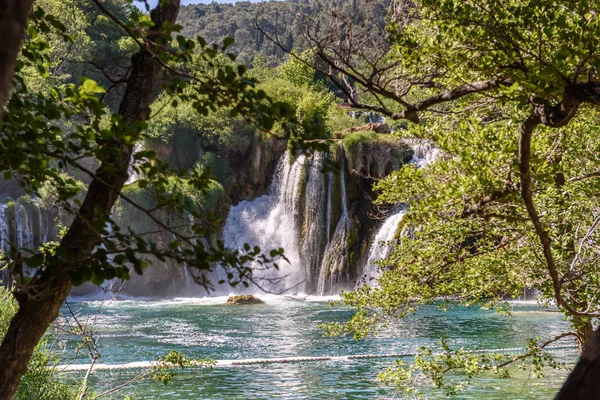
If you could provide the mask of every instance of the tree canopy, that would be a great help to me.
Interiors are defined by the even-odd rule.
[[[396,134],[430,140],[443,151],[436,163],[421,171],[409,165],[378,183],[381,203],[408,204],[408,211],[400,227],[409,227],[410,235],[400,235],[392,256],[381,262],[382,272],[376,287],[365,286],[342,296],[345,303],[357,308],[357,314],[344,326],[329,326],[333,333],[352,332],[359,338],[390,317],[404,316],[423,304],[446,298],[456,298],[467,304],[499,305],[506,295],[516,296],[526,288],[538,288],[542,302],[555,304],[571,322],[573,331],[564,334],[576,337],[581,347],[589,340],[598,317],[597,197],[598,189],[597,141],[599,93],[597,40],[599,32],[598,3],[594,1],[571,2],[525,1],[398,1],[390,12],[386,44],[371,47],[369,53],[360,50],[373,39],[359,24],[353,26],[347,15],[328,16],[328,24],[307,22],[306,30],[321,64],[310,64],[333,81],[346,96],[347,107],[375,111],[393,120],[411,122]],[[450,359],[420,364],[429,373],[463,368],[470,377],[474,360],[468,356],[460,362]],[[386,378],[404,386],[414,372],[401,367]],[[592,389],[588,386],[580,385],[578,394]],[[277,33],[270,35],[277,42]]]
[[[286,140],[289,146],[308,152],[328,146],[305,139],[330,138],[335,131],[354,125],[344,109],[374,111],[396,122],[396,136],[429,140],[442,151],[437,162],[422,170],[408,165],[377,183],[380,204],[408,205],[392,255],[382,262],[376,287],[362,286],[341,298],[358,311],[347,324],[329,326],[330,333],[353,332],[358,339],[394,318],[404,316],[425,304],[450,299],[506,310],[502,301],[529,288],[539,289],[542,303],[555,304],[572,324],[572,330],[545,341],[530,343],[525,354],[515,359],[471,356],[445,347],[441,357],[425,350],[411,367],[400,364],[383,373],[383,379],[411,392],[416,371],[430,375],[434,383],[452,393],[457,386],[445,382],[443,372],[464,371],[467,377],[530,357],[537,368],[549,361],[542,349],[555,341],[574,336],[580,346],[598,341],[599,293],[599,212],[598,107],[600,103],[598,2],[541,0],[481,1],[426,0],[385,2],[375,1],[324,1],[228,5],[214,4],[183,7],[179,23],[180,0],[163,0],[147,15],[125,1],[37,1],[29,15],[31,2],[12,0],[0,15],[0,30],[8,38],[0,68],[0,102],[5,105],[0,126],[0,167],[5,179],[16,179],[28,193],[57,204],[69,214],[63,237],[38,249],[15,248],[2,261],[14,279],[18,309],[5,333],[0,351],[0,399],[12,398],[34,351],[73,285],[141,273],[153,258],[168,258],[206,272],[218,263],[226,269],[229,284],[247,284],[253,274],[245,265],[255,260],[273,269],[284,256],[282,248],[266,254],[248,245],[244,251],[226,249],[221,241],[209,245],[202,239],[219,228],[212,211],[231,187],[225,166],[218,166],[213,177],[210,167],[219,163],[209,151],[199,163],[164,159],[151,150],[134,151],[137,142],[170,140],[170,130],[199,132],[208,148],[217,140],[233,151],[244,144],[233,131],[258,131]],[[157,246],[135,230],[116,223],[126,207],[137,210],[174,236],[165,246]],[[596,347],[590,345],[559,396],[586,396],[600,383],[578,380],[596,367]],[[131,167],[141,176],[135,184],[126,186]],[[279,63],[286,53],[288,60],[274,70],[266,68]],[[332,92],[344,99],[342,110]],[[186,224],[170,216],[188,216]],[[152,200],[140,195],[142,191],[152,192]]]

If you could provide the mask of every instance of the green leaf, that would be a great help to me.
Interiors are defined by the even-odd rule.
[[[105,89],[98,85],[96,81],[90,79],[86,79],[83,81],[82,88],[89,94],[97,94],[106,93]]]

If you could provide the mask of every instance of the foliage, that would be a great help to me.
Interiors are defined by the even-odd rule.
[[[175,153],[184,153],[186,149],[178,145],[178,137],[188,135],[192,138],[197,138],[200,142],[195,146],[188,141],[184,144],[193,151],[197,148],[209,150],[218,150],[226,154],[236,154],[244,155],[248,149],[252,138],[257,132],[253,126],[239,117],[230,117],[228,110],[218,110],[205,116],[195,112],[192,103],[179,104],[175,107],[171,104],[172,99],[165,92],[153,103],[154,116],[149,123],[148,135],[150,147],[154,141],[158,140],[173,145]],[[196,150],[196,154],[201,152]]]
[[[342,296],[343,302],[358,309],[347,324],[329,326],[330,333],[352,333],[360,339],[391,319],[404,316],[437,299],[456,299],[464,304],[502,308],[505,297],[518,295],[526,288],[539,288],[543,305],[555,304],[564,313],[580,346],[589,338],[600,314],[597,298],[599,290],[598,224],[599,166],[595,153],[598,147],[598,73],[597,38],[600,31],[596,2],[552,2],[540,0],[488,1],[451,1],[422,0],[415,3],[398,1],[388,20],[389,44],[366,54],[352,44],[369,40],[359,26],[338,25],[312,40],[323,64],[336,67],[340,74],[332,74],[314,62],[313,67],[325,74],[348,95],[349,107],[379,112],[392,119],[411,121],[396,136],[429,141],[442,150],[438,161],[421,170],[410,164],[377,183],[380,204],[410,204],[399,229],[412,226],[412,235],[400,238],[391,256],[381,263],[383,270],[376,287],[363,286]],[[404,381],[410,370],[401,369],[387,373],[387,382]],[[425,373],[437,380],[434,365],[429,363]],[[432,362],[443,370],[444,360],[433,357]],[[353,43],[340,41],[352,33]],[[471,368],[461,361],[462,372]]]
[[[373,131],[358,131],[345,135],[343,138],[342,143],[346,151],[351,151],[357,145],[362,142],[369,142],[376,141],[378,137],[377,133]]]
[[[205,358],[194,360],[177,351],[171,351],[168,353],[160,357],[159,358],[153,368],[152,377],[154,381],[161,382],[166,385],[172,381],[173,377],[177,374],[173,368],[182,369],[193,367],[212,368],[216,363],[214,360]]]
[[[76,398],[76,394],[72,387],[57,375],[56,367],[58,360],[52,349],[52,342],[50,337],[46,337],[37,345],[28,366],[28,370],[22,379],[15,397],[16,400],[46,399],[51,400],[67,400]],[[11,319],[17,311],[18,306],[10,290],[4,287],[0,286],[0,340],[4,337]]]
[[[355,22],[384,26],[385,8],[390,2],[379,0],[374,2],[358,1],[329,1],[326,7],[303,0],[293,0],[285,2],[266,2],[255,4],[249,2],[239,1],[234,4],[198,4],[182,7],[179,22],[183,27],[183,34],[188,37],[202,36],[210,43],[222,43],[226,36],[234,38],[235,42],[231,50],[241,62],[251,65],[259,56],[267,66],[279,65],[284,59],[285,53],[256,28],[256,23],[262,29],[270,32],[277,31],[282,45],[289,51],[294,50],[301,52],[311,47],[309,42],[303,35],[302,15],[326,14],[335,10],[344,10],[354,8],[360,10]]]
[[[231,174],[230,167],[230,163],[229,159],[214,153],[210,152],[206,152],[202,157],[201,164],[199,167],[214,175],[217,182],[219,182],[226,191],[230,190],[233,182],[232,181],[233,178]]]
[[[295,127],[297,134],[306,139],[329,137],[333,133],[328,131],[327,122],[330,109],[335,103],[334,95],[315,79],[313,74],[307,74],[305,66],[293,58],[278,67],[269,71],[270,79],[264,79],[258,86],[270,96],[290,104],[295,111],[295,115],[299,126]],[[251,71],[260,76],[261,71]],[[281,127],[278,134],[282,133]]]
[[[482,374],[493,374],[501,378],[509,378],[511,372],[504,367],[511,364],[516,368],[526,369],[530,366],[521,360],[527,357],[498,353],[484,353],[466,350],[462,348],[452,350],[443,338],[440,343],[439,350],[435,351],[426,347],[420,347],[413,363],[407,365],[401,360],[397,360],[394,366],[389,367],[378,375],[378,379],[386,384],[395,386],[404,396],[423,396],[422,388],[429,384],[443,391],[446,396],[454,396],[469,386],[475,376]],[[526,349],[526,356],[532,358],[533,374],[541,378],[545,367],[556,369],[566,367],[563,363],[556,362],[550,354],[542,349],[537,340],[531,339]]]
[[[49,209],[59,205],[61,196],[58,190],[63,190],[63,187],[59,186],[60,187],[55,186],[49,181],[43,183],[39,190],[39,194],[40,200],[44,208]],[[65,173],[61,173],[60,176],[67,188],[66,190],[77,193],[76,200],[81,201],[85,193],[86,187],[84,183],[73,178]]]

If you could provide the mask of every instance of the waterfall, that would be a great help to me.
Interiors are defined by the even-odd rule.
[[[20,204],[16,204],[15,213],[15,222],[16,244],[18,249],[24,248],[33,249],[34,242],[33,238],[34,234],[34,229],[31,224],[33,219],[29,217],[27,210],[24,206]],[[39,210],[36,208],[37,212]]]
[[[10,250],[10,234],[8,222],[7,208],[7,204],[0,204],[0,251],[7,252]]]
[[[369,123],[374,124],[384,123],[386,121],[385,118],[385,117],[378,113],[373,112],[369,112],[367,115]]]
[[[329,215],[331,209],[329,205],[331,194],[326,191],[331,186],[326,181],[328,175],[322,173],[325,157],[323,153],[316,153],[309,161],[309,165],[307,169],[307,179],[306,188],[304,192],[304,203],[303,218],[300,233],[300,251],[303,268],[307,282],[304,289],[317,287],[317,279],[319,274],[318,267],[320,266],[324,250],[328,243],[329,239],[329,233],[327,228],[323,229],[328,223]]]
[[[386,258],[392,253],[393,248],[392,243],[396,237],[398,226],[407,211],[406,207],[405,207],[388,217],[376,233],[375,237],[371,246],[368,259],[365,270],[366,277],[368,280],[372,280],[380,275],[380,269],[377,262]]]
[[[440,153],[440,149],[434,146],[431,142],[423,140],[414,140],[410,145],[413,151],[413,157],[411,161],[413,163],[419,168],[423,168],[435,161]]]
[[[272,249],[283,248],[290,263],[281,263],[281,271],[268,270],[258,262],[248,266],[253,269],[253,278],[258,281],[260,286],[274,292],[283,292],[288,289],[309,294],[327,295],[336,293],[341,289],[349,286],[352,269],[361,256],[358,248],[360,224],[354,227],[349,207],[345,154],[341,154],[342,167],[339,174],[322,172],[328,154],[316,153],[310,157],[300,156],[293,163],[289,162],[290,154],[286,153],[279,162],[273,183],[268,194],[251,201],[243,201],[231,208],[223,232],[223,239],[226,247],[243,251],[245,244],[258,245],[265,254]],[[377,276],[377,261],[389,257],[399,224],[407,209],[403,206],[391,215],[377,231],[362,270],[370,276]],[[426,142],[416,141],[410,144],[414,153],[412,163],[418,168],[423,168],[435,159],[438,150]],[[220,271],[217,280],[226,279],[226,272]]]
[[[128,178],[125,184],[127,185],[131,184],[135,182],[141,178],[140,174],[135,168],[135,155],[140,152],[144,150],[144,146],[142,142],[137,142],[134,146],[128,168]]]
[[[372,280],[380,276],[381,271],[377,262],[389,257],[393,249],[393,244],[397,237],[397,233],[398,227],[408,209],[408,205],[400,205],[400,209],[388,217],[376,233],[370,249],[368,260],[364,268],[364,274],[367,280]],[[420,140],[416,140],[410,144],[413,151],[413,157],[411,161],[417,168],[424,168],[436,160],[440,152],[439,148],[434,147],[431,142]]]
[[[251,201],[243,201],[232,207],[228,215],[223,232],[223,240],[227,248],[243,250],[246,243],[252,246],[259,246],[262,252],[267,254],[272,249],[284,248],[289,264],[284,261],[278,263],[281,270],[266,269],[257,262],[250,266],[254,269],[253,276],[261,286],[273,291],[280,291],[286,288],[297,286],[306,276],[301,270],[301,263],[298,246],[301,198],[300,193],[303,174],[307,161],[306,156],[299,156],[293,163],[289,162],[290,154],[286,153],[281,159],[276,170],[276,175],[268,194]],[[225,276],[221,270],[221,277]]]
[[[331,233],[330,235],[331,228],[331,224],[332,202],[332,198],[333,184],[334,176],[333,172],[329,172],[328,175],[327,199],[326,218],[326,246],[328,246],[330,241]]]
[[[29,197],[25,197],[6,203],[0,204],[0,252],[10,256],[11,246],[20,251],[27,249],[36,252],[40,245],[48,241],[51,236],[50,218],[46,210],[42,208],[38,200],[33,199]],[[7,280],[9,275],[5,272],[0,275],[0,280]],[[32,271],[25,267],[25,273],[31,273]]]
[[[348,282],[341,282],[340,277],[345,276],[347,279],[347,274],[349,267],[350,258],[348,245],[349,235],[352,223],[349,214],[347,204],[347,193],[344,164],[342,164],[340,175],[341,208],[342,214],[331,239],[327,241],[327,246],[320,267],[317,291],[318,295],[324,295],[335,291],[335,286],[339,284],[343,284]],[[328,198],[330,198],[332,186],[329,186]],[[328,215],[332,212],[328,208]],[[329,239],[329,228],[327,228],[328,236]]]
[[[290,165],[288,152],[279,163],[274,181],[269,194],[250,201],[243,201],[230,209],[223,233],[223,239],[226,247],[242,250],[245,243],[259,246],[263,252],[282,247],[291,264],[279,263],[282,270],[278,272],[266,270],[259,264],[252,265],[254,278],[265,281],[267,289],[278,292],[284,291],[288,289],[297,292],[327,294],[336,290],[339,284],[347,285],[349,265],[348,235],[352,226],[348,208],[346,181],[344,167],[339,175],[339,186],[335,189],[334,182],[338,175],[322,172],[328,154],[316,153],[310,157],[300,156]],[[341,214],[338,220],[331,221],[334,217],[334,190],[339,190],[340,196],[336,196]],[[336,224],[332,234],[331,229],[332,224]]]

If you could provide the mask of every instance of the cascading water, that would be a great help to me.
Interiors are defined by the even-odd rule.
[[[0,251],[7,255],[9,255],[13,247],[19,250],[27,249],[35,251],[42,244],[48,241],[52,235],[50,223],[51,221],[47,211],[42,207],[38,201],[28,198],[25,200],[18,200],[0,204]],[[0,276],[0,280],[7,280],[7,275],[5,273]]]
[[[339,174],[322,172],[327,155],[319,152],[310,157],[300,156],[290,165],[288,152],[280,162],[269,194],[250,201],[244,201],[231,208],[223,233],[225,247],[243,250],[245,243],[259,246],[265,253],[274,248],[284,248],[286,255],[290,261],[290,265],[282,265],[282,271],[267,270],[259,264],[252,265],[254,277],[264,287],[276,293],[291,289],[297,292],[322,295],[334,294],[350,285],[351,269],[360,256],[355,245],[359,227],[354,228],[349,209],[345,154],[341,154],[342,167]],[[377,261],[387,257],[390,253],[398,225],[407,209],[403,208],[388,218],[377,232],[363,268],[364,272],[371,276],[377,276]],[[411,143],[414,155],[411,162],[421,169],[435,159],[438,150],[426,142],[418,141]],[[226,279],[222,272],[218,279]]]
[[[331,186],[326,180],[330,178],[328,175],[322,173],[325,157],[322,153],[316,153],[309,161],[309,165],[307,169],[307,181],[304,196],[304,206],[302,224],[300,231],[300,251],[306,282],[305,289],[309,289],[317,286],[317,279],[319,275],[318,268],[322,262],[324,250],[328,244],[330,238],[328,229],[323,229],[329,222],[331,207],[330,203],[331,193],[326,192]]]
[[[0,251],[7,252],[10,248],[10,234],[8,222],[7,208],[7,204],[0,204]]]
[[[260,286],[272,291],[281,291],[287,288],[299,286],[305,277],[301,270],[301,262],[298,249],[298,225],[300,210],[300,190],[302,177],[307,161],[306,156],[300,156],[292,163],[288,162],[290,156],[287,152],[282,158],[279,163],[270,193],[251,201],[243,201],[231,208],[223,232],[223,240],[227,248],[243,250],[246,243],[255,246],[259,246],[264,253],[268,253],[272,249],[284,248],[289,264],[283,262],[279,263],[281,270],[265,269],[262,265],[256,263],[252,265],[254,272],[253,276]]]
[[[16,244],[19,249],[23,248],[27,248],[31,249],[33,245],[33,241],[34,229],[31,225],[32,222],[25,207],[19,204],[15,205],[15,222]]]
[[[135,157],[134,159],[135,154],[140,152],[144,150],[144,146],[142,142],[137,142],[134,146],[133,151],[130,162],[128,168],[128,178],[125,185],[131,184],[135,182],[141,178],[140,174],[138,172],[134,167],[135,163]]]
[[[427,166],[437,159],[440,152],[440,149],[434,146],[431,142],[423,140],[416,140],[411,143],[411,147],[414,153],[411,162],[415,164],[419,168],[423,168]]]
[[[370,250],[368,260],[365,269],[365,275],[368,280],[372,280],[376,278],[380,275],[380,269],[377,262],[386,258],[390,255],[393,249],[391,243],[396,237],[398,226],[407,211],[406,207],[399,210],[387,218],[376,234]]]
[[[329,245],[330,237],[331,224],[332,204],[332,198],[333,184],[334,176],[333,172],[329,172],[328,175],[327,199],[326,218],[326,232],[327,246]]]
[[[344,167],[340,172],[341,196],[341,205],[342,213],[332,237],[328,242],[320,267],[319,278],[316,292],[320,295],[324,295],[333,291],[336,284],[348,282],[340,282],[340,276],[347,276],[342,272],[347,272],[349,267],[349,260],[348,237],[352,223],[349,214],[347,204],[347,193]],[[332,188],[330,185],[328,196],[330,197]]]
[[[393,249],[393,243],[397,237],[397,233],[398,227],[408,209],[407,205],[402,205],[400,210],[390,215],[385,221],[376,233],[373,243],[370,249],[368,260],[364,269],[364,276],[370,281],[376,279],[381,273],[379,266],[377,262],[386,258],[390,255]],[[413,157],[411,161],[417,168],[425,168],[437,158],[440,150],[432,145],[430,142],[419,140],[410,144],[413,150]]]
[[[40,245],[48,241],[50,234],[50,229],[49,218],[45,210],[43,209],[35,202],[24,205],[16,202],[5,204],[0,204],[0,250],[7,252],[10,250],[11,244],[20,249],[27,249],[34,250]]]
[[[347,278],[349,262],[348,236],[351,226],[346,195],[346,182],[343,170],[339,175],[338,200],[341,204],[337,209],[341,211],[340,219],[332,221],[334,204],[334,181],[338,175],[331,172],[323,174],[323,169],[327,155],[323,153],[317,153],[310,157],[300,156],[291,165],[289,162],[290,154],[286,153],[279,164],[270,194],[251,201],[244,201],[231,209],[223,232],[223,239],[227,247],[232,248],[243,249],[244,244],[258,245],[264,253],[274,248],[283,248],[290,264],[279,265],[283,268],[279,272],[267,271],[260,265],[251,266],[259,272],[253,275],[258,280],[263,280],[268,290],[279,292],[288,291],[323,294],[327,294],[335,290],[337,284],[348,284],[341,277]],[[336,222],[332,235],[331,225]]]

